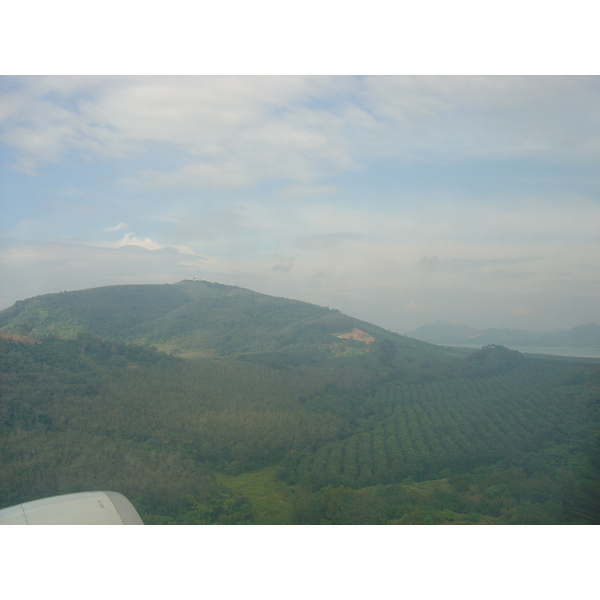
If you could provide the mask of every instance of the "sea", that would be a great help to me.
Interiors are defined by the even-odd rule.
[[[584,358],[600,358],[600,348],[590,347],[585,348],[565,347],[536,347],[514,346],[505,346],[512,350],[516,350],[522,353],[529,354],[541,354],[557,356]],[[463,344],[455,344],[450,346],[456,347],[478,349],[483,347],[479,345]]]

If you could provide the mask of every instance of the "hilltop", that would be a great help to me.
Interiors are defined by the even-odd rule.
[[[85,332],[107,340],[152,345],[161,350],[189,355],[226,356],[254,353],[327,351],[335,355],[366,351],[373,342],[391,338],[401,347],[414,350],[428,349],[435,351],[429,344],[409,339],[343,314],[336,310],[299,301],[270,296],[242,288],[204,281],[184,280],[176,284],[148,285],[120,285],[43,295],[20,301],[0,312],[0,331],[9,334],[40,338],[51,334],[66,339],[73,339]]]

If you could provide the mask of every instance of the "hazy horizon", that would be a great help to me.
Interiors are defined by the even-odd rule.
[[[454,322],[439,320],[422,324],[409,331],[401,331],[391,330],[397,333],[404,335],[409,335],[424,327],[439,325],[448,325],[454,327],[466,327],[483,331],[495,328],[491,327],[471,327],[470,323],[462,322]],[[524,331],[528,331],[532,333],[547,333],[555,331],[567,331],[579,327],[585,327],[591,325],[600,325],[598,322],[591,322],[587,323],[581,323],[568,328],[544,329],[521,329]],[[48,292],[47,294],[75,291],[83,291],[97,287],[107,287],[105,286],[95,286],[88,288],[82,288],[78,290],[62,290],[58,292]],[[127,284],[113,284],[116,285],[164,285],[169,282],[161,282],[163,283],[140,284],[133,283]],[[316,303],[310,303],[327,308],[335,308],[327,305]],[[209,283],[214,283],[221,284],[221,282],[198,279],[196,281],[209,281]],[[184,279],[180,281],[195,281],[193,278],[191,279]],[[10,308],[11,306],[0,308],[0,311]],[[27,300],[33,297],[22,298],[16,300]],[[33,296],[35,297],[47,295],[43,293]],[[503,329],[518,330],[514,328],[497,328]],[[358,318],[356,315],[348,314],[348,316]],[[290,300],[296,300],[295,298],[291,298],[284,297]],[[372,322],[372,324],[382,326],[378,323]],[[258,290],[249,290],[253,292]]]
[[[192,276],[330,307],[402,334],[438,320],[478,328],[563,329],[600,321],[600,209],[598,179],[600,156],[600,77],[344,77],[90,77],[0,77],[0,190],[2,198],[0,310],[35,295],[109,285],[136,283],[173,283]]]

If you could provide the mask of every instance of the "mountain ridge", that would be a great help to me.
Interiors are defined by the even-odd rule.
[[[243,288],[200,280],[183,280],[174,284],[117,285],[44,295],[22,300],[0,312],[0,332],[40,338],[51,334],[68,339],[86,333],[110,340],[153,345],[162,350],[178,353],[193,353],[209,356],[223,356],[237,354],[328,348],[336,353],[366,351],[372,342],[391,338],[401,347],[423,348],[429,344],[387,331],[377,326],[343,314],[337,310],[300,301],[266,295]]]
[[[435,344],[470,344],[479,346],[493,344],[507,345],[517,347],[562,347],[567,348],[578,347],[582,348],[591,347],[600,347],[600,325],[593,323],[574,327],[568,330],[561,329],[551,331],[535,332],[518,329],[502,329],[496,328],[476,329],[463,324],[453,325],[440,321],[438,322],[420,327],[408,333],[410,337]]]

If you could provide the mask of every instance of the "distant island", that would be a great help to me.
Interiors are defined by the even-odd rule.
[[[453,325],[441,321],[436,323],[419,327],[406,335],[419,340],[440,345],[465,345],[482,346],[492,344],[498,344],[515,347],[547,347],[570,348],[600,348],[600,325],[595,323],[578,326],[568,330],[558,330],[542,332],[534,332],[525,330],[492,328],[486,329],[477,329],[464,325]]]

